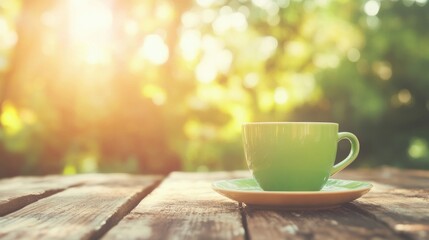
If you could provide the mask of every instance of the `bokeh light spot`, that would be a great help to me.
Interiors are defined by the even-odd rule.
[[[77,170],[75,166],[71,164],[69,164],[65,166],[63,170],[63,174],[66,175],[73,175],[77,173]]]
[[[209,83],[215,80],[217,73],[215,66],[214,66],[211,64],[204,62],[200,62],[197,66],[195,72],[196,77],[199,82],[204,83]]]
[[[174,10],[170,4],[168,2],[164,1],[165,2],[159,3],[159,5],[157,7],[155,12],[156,18],[162,21],[167,22],[171,21],[174,17],[175,12],[174,11]]]
[[[284,104],[288,101],[289,97],[289,95],[285,88],[281,87],[277,87],[275,90],[274,95],[274,101],[278,104]]]
[[[386,81],[391,79],[392,75],[392,69],[389,63],[387,62],[377,62],[373,64],[373,70],[378,76],[381,80]]]
[[[428,0],[415,0],[415,1],[417,5],[422,6],[426,5],[427,1]]]
[[[307,50],[306,46],[303,42],[297,41],[292,41],[285,45],[285,51],[289,54],[293,56],[301,56],[305,54]]]
[[[335,68],[339,65],[340,61],[339,57],[337,55],[333,54],[317,54],[314,58],[314,63],[317,67],[322,68]]]
[[[352,48],[348,50],[347,55],[348,60],[352,62],[357,62],[360,58],[360,52],[359,50],[355,48]]]
[[[271,36],[265,36],[261,38],[260,37],[259,50],[259,51],[263,59],[266,59],[272,56],[275,52],[278,46],[278,42],[277,39]]]
[[[135,36],[139,31],[139,27],[137,22],[132,20],[128,20],[125,24],[124,27],[125,33],[130,36]]]
[[[376,16],[378,13],[380,9],[380,2],[376,0],[370,0],[366,2],[364,6],[364,12],[369,16]]]
[[[217,35],[221,35],[232,29],[238,31],[244,31],[247,29],[248,25],[246,17],[242,12],[234,12],[229,6],[225,6],[219,11],[220,13],[218,17],[213,21],[212,26],[213,30]]]
[[[189,11],[184,13],[183,13],[181,17],[181,21],[184,27],[190,28],[198,26],[200,22],[200,18],[199,17],[196,13]]]
[[[408,150],[408,155],[415,160],[424,158],[424,157],[428,156],[429,152],[428,143],[423,139],[419,138],[415,138],[411,140]]]
[[[169,50],[162,37],[156,34],[150,34],[144,39],[143,46],[140,48],[139,53],[142,57],[155,64],[160,65],[164,63],[168,60],[169,56]]]
[[[259,81],[259,76],[255,73],[248,73],[244,78],[244,80],[243,85],[247,88],[252,88],[256,87]]]
[[[196,3],[201,6],[204,7],[209,7],[213,5],[217,2],[218,2],[217,5],[218,3],[219,5],[219,1],[217,0],[196,0]]]
[[[412,98],[412,96],[409,90],[407,89],[402,89],[402,91],[401,89],[397,95],[397,97],[400,103],[403,104],[409,104],[411,102]]]
[[[150,98],[155,105],[160,105],[164,104],[167,98],[165,91],[160,87],[152,84],[147,84],[149,85],[145,85],[142,90],[142,95],[145,97]]]
[[[199,31],[195,30],[187,30],[183,32],[181,36],[179,45],[181,50],[182,56],[187,60],[194,60],[197,56],[200,50],[201,44],[201,34]]]
[[[0,71],[3,71],[7,69],[8,65],[8,61],[5,57],[1,57],[0,55]]]
[[[14,135],[20,131],[22,129],[23,125],[17,110],[10,102],[4,102],[2,108],[2,112],[0,118],[0,120],[5,129],[7,135]]]
[[[377,29],[380,25],[380,21],[378,17],[376,16],[368,16],[366,19],[367,24],[369,28],[375,30],[373,29]]]

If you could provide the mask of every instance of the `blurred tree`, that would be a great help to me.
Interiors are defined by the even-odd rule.
[[[67,173],[101,171],[150,172],[165,173],[176,169],[193,170],[234,169],[244,167],[241,143],[241,123],[245,121],[339,121],[341,130],[355,132],[361,140],[362,152],[355,166],[389,164],[404,167],[429,167],[429,99],[428,90],[429,32],[425,24],[429,19],[427,0],[384,1],[366,0],[347,2],[341,0],[319,1],[259,0],[134,1],[70,0],[0,1],[0,138],[0,176],[23,174]],[[338,159],[347,152],[347,144],[341,143]]]

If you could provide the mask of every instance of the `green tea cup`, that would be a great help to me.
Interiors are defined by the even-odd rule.
[[[342,170],[355,160],[359,152],[359,142],[357,138],[354,134],[347,132],[342,132],[338,133],[338,124],[325,122],[253,122],[249,123],[244,123],[242,127],[243,133],[243,145],[247,164],[255,179],[263,190],[268,191],[320,191],[330,176]],[[344,139],[350,140],[351,146],[351,150],[349,156],[334,166],[336,155],[338,142]]]

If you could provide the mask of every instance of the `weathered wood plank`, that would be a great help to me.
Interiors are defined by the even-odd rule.
[[[238,204],[214,192],[211,188],[211,183],[213,180],[231,178],[232,176],[226,173],[205,173],[201,174],[197,173],[173,173],[158,187],[148,196],[140,202],[138,206],[117,225],[106,234],[102,239],[243,239],[245,234],[239,209]]]
[[[246,207],[245,211],[247,219],[247,226],[249,233],[251,239],[334,239],[342,240],[347,239],[401,239],[393,231],[381,223],[356,211],[343,207],[328,210],[310,211],[267,210],[256,210]]]
[[[353,209],[384,223],[402,236],[405,236],[409,239],[429,239],[429,192],[426,190],[414,190],[395,188],[390,188],[383,190],[376,190],[372,191],[364,197],[355,201]]]
[[[102,236],[106,239],[152,239],[156,238],[227,239],[235,238],[272,239],[342,239],[346,238],[357,239],[428,239],[429,233],[429,179],[426,171],[410,171],[385,168],[373,170],[346,170],[335,176],[337,178],[370,181],[376,186],[369,194],[343,207],[329,210],[313,211],[257,210],[249,208],[238,209],[238,204],[212,191],[209,184],[214,180],[249,176],[249,171],[242,171],[226,173],[174,173],[117,225],[108,231],[113,226],[136,205],[148,191],[144,182],[127,175],[96,175],[67,181],[63,177],[64,185],[61,189],[54,179],[33,178],[0,180],[0,193],[15,192],[27,189],[22,195],[26,197],[31,196],[30,191],[37,193],[45,183],[45,189],[59,189],[53,196],[41,195],[29,205],[17,211],[0,218],[0,238],[10,239],[19,238],[97,238]],[[77,187],[66,189],[76,183],[83,184]],[[11,197],[10,193],[2,196]]]
[[[81,177],[72,176],[68,177],[60,176],[47,176],[43,177],[18,177],[0,180],[0,216],[6,215],[40,199],[64,190],[64,189],[84,183],[84,179]]]
[[[375,188],[365,196],[357,200],[351,205],[354,209],[383,223],[402,236],[411,239],[429,239],[429,171],[396,169],[396,168],[385,167],[380,169],[365,169],[350,171],[345,171],[340,176],[354,179],[369,180],[374,183]]]
[[[109,228],[115,224],[133,208],[151,189],[156,183],[160,181],[160,177],[150,176],[134,176],[121,174],[107,175],[84,176],[88,180],[86,185],[70,188],[46,198],[44,198],[25,207],[0,218],[0,238],[5,239],[89,239],[99,237],[105,233]]]

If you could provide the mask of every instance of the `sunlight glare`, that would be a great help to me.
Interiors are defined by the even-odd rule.
[[[424,233],[424,235],[418,235],[416,236],[420,236],[424,238],[426,235],[426,231],[428,231],[429,229],[429,225],[427,224],[397,224],[395,225],[395,229],[396,231],[405,232],[411,232],[420,233]]]
[[[4,20],[0,15],[0,50],[7,49],[8,49],[14,46],[16,43],[18,39],[16,32],[11,30],[6,20]]]
[[[110,60],[110,52],[109,50],[112,43],[112,22],[113,20],[112,11],[109,4],[101,0],[94,0],[90,1],[80,0],[68,0],[68,10],[69,16],[67,20],[69,24],[69,38],[73,46],[74,50],[84,62],[91,65],[100,64],[107,64]],[[51,41],[44,46],[44,53],[48,55],[55,49],[55,42]],[[55,12],[49,12],[45,17],[46,24],[53,25],[52,18],[55,20],[54,16]]]
[[[183,32],[181,36],[179,45],[181,50],[182,55],[186,60],[190,61],[194,60],[197,56],[200,50],[201,44],[201,34],[199,31],[195,30],[187,30]]]
[[[107,4],[100,0],[96,1],[76,0],[68,0],[69,6],[68,8],[70,16],[69,20],[70,24],[70,35],[73,40],[77,42],[86,44],[89,42],[102,42],[107,40],[105,39],[110,32],[112,23],[112,14],[111,10]]]
[[[1,36],[10,30],[8,30],[8,25],[6,21],[6,20],[1,17],[0,18],[0,36]]]
[[[88,48],[86,50],[86,56],[85,61],[89,64],[93,65],[98,64],[108,63],[109,59],[110,56],[108,52],[105,51],[105,49],[99,46],[88,46]]]
[[[202,7],[208,7],[212,6],[215,2],[218,2],[218,0],[196,0],[196,3]]]
[[[45,11],[42,15],[41,20],[44,25],[48,27],[55,27],[58,23],[57,19],[58,17],[54,11]]]
[[[154,64],[159,65],[163,64],[168,60],[169,56],[169,49],[162,38],[162,37],[157,34],[151,34],[147,36],[146,36],[144,40],[143,44],[139,51],[139,55],[146,59]]]

